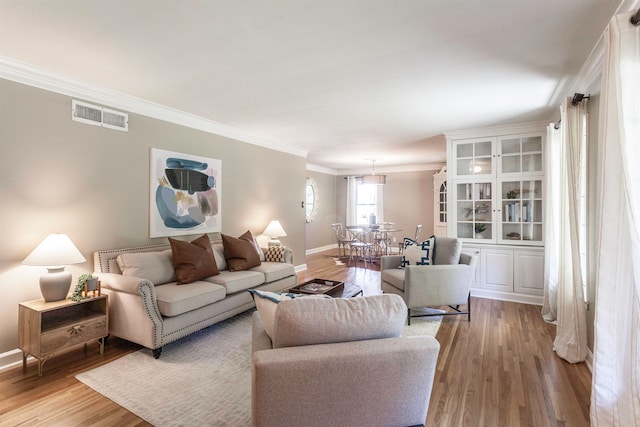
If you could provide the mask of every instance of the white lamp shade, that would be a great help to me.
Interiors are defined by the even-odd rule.
[[[64,265],[81,263],[87,261],[79,251],[66,234],[50,234],[23,260],[22,264],[36,266],[46,266],[49,273],[40,277],[40,287],[42,295],[46,302],[64,300],[69,292],[72,277],[70,272],[64,270]]]
[[[364,184],[371,184],[382,185],[386,184],[386,175],[377,175],[371,174],[373,175],[366,175],[362,176],[361,183]]]
[[[26,265],[37,266],[62,266],[72,264],[84,263],[86,260],[66,234],[50,234],[21,262]]]
[[[269,224],[264,231],[263,234],[274,238],[287,236],[287,235],[280,223],[276,220],[272,220]]]

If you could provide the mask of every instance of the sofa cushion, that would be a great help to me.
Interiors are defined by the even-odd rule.
[[[175,271],[172,263],[171,250],[164,250],[164,251],[129,253],[124,253],[117,256],[116,261],[120,270],[123,275],[143,278],[148,280],[156,285],[172,282],[176,280]]]
[[[224,270],[218,275],[207,278],[205,280],[225,287],[227,291],[227,294],[232,294],[240,291],[244,291],[261,285],[265,282],[265,275],[258,271],[245,270],[232,272],[228,270]]]
[[[224,299],[226,295],[225,287],[205,281],[195,281],[186,286],[181,286],[176,283],[170,283],[155,287],[158,307],[162,315],[167,317],[176,316],[181,314],[216,302]]]
[[[260,265],[261,261],[251,233],[248,231],[238,238],[222,234],[224,253],[227,264],[230,271],[239,271],[246,270],[255,266]]]
[[[291,264],[284,263],[280,262],[262,262],[261,265],[251,268],[250,271],[259,272],[264,274],[264,282],[269,283],[291,276],[295,276],[295,267]]]
[[[169,238],[172,253],[174,269],[176,274],[177,284],[186,284],[212,276],[219,274],[209,238],[206,234],[191,242],[186,242]]]
[[[382,281],[386,282],[392,285],[399,290],[404,291],[405,271],[406,270],[394,268],[392,269],[386,269],[381,271],[381,277]]]
[[[433,260],[435,245],[435,237],[432,237],[422,242],[418,242],[408,238],[404,238],[404,245],[402,267],[409,265],[433,265]]]
[[[270,338],[272,338],[273,334],[275,315],[278,304],[282,301],[286,301],[303,298],[327,298],[331,299],[331,297],[327,295],[305,295],[290,293],[273,292],[254,289],[250,289],[249,291],[253,298],[262,321],[265,331]]]
[[[277,306],[273,326],[272,339],[274,348],[385,338],[401,336],[407,314],[407,306],[400,296],[392,294],[383,294],[358,298],[333,298],[325,299],[303,298],[280,302]]]
[[[441,237],[437,239],[434,263],[438,265],[453,264],[459,264],[461,252],[462,252],[462,241],[455,238]]]

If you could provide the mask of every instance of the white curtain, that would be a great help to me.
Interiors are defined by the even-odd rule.
[[[545,321],[556,324],[557,314],[557,291],[559,271],[559,252],[560,242],[558,229],[560,224],[560,181],[561,170],[560,165],[562,140],[560,130],[555,128],[556,124],[549,124],[547,131],[547,142],[545,146],[545,203],[544,207],[545,229],[544,241],[545,245],[544,286],[545,288],[542,315]]]
[[[640,426],[640,275],[640,27],[634,27],[629,23],[630,13],[613,17],[605,32],[605,52],[600,109],[598,214],[596,299],[594,359],[591,401],[591,423],[595,426]]]
[[[553,347],[556,354],[571,363],[583,362],[587,356],[586,311],[584,300],[580,251],[580,211],[583,182],[583,167],[585,162],[583,137],[584,127],[585,102],[580,102],[575,106],[571,106],[571,98],[567,98],[563,104],[561,112],[561,125],[562,135],[559,156],[559,193],[557,232],[559,245],[557,254],[558,272],[556,296],[557,314],[557,329]]]
[[[347,185],[346,220],[346,225],[349,226],[353,225],[357,225],[356,199],[357,195],[357,182],[355,176],[347,176]]]
[[[379,223],[384,221],[384,189],[385,185],[377,185],[376,202],[376,221]]]

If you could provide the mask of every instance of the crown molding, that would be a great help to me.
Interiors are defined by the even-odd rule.
[[[49,91],[93,102],[118,109],[217,135],[286,153],[306,158],[308,152],[300,148],[284,146],[259,138],[240,129],[211,120],[113,90],[68,78],[5,56],[0,56],[0,78],[35,87]]]
[[[430,171],[439,170],[446,165],[445,161],[440,163],[431,163],[412,165],[407,165],[391,166],[381,167],[377,166],[375,170],[376,174],[395,173],[417,172],[424,171]],[[371,168],[360,168],[356,169],[340,170],[339,175],[361,175],[370,174],[372,170]]]
[[[574,83],[570,94],[575,92],[586,93],[587,89],[599,78],[601,78],[604,63],[605,47],[605,35],[608,25],[601,34],[596,44],[593,48],[582,67]],[[622,0],[613,16],[628,13],[633,13],[640,8],[640,0]]]
[[[450,131],[445,133],[446,139],[459,139],[483,137],[495,136],[513,134],[538,132],[546,130],[546,126],[550,123],[551,120],[547,121],[543,121],[495,126],[481,128]]]
[[[338,175],[338,171],[337,170],[318,165],[309,163],[307,163],[306,166],[306,170],[331,175],[337,176]]]

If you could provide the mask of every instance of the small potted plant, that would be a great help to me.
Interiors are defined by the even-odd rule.
[[[77,284],[72,295],[70,299],[74,301],[79,301],[86,298],[83,294],[85,287],[85,283],[89,284],[88,285],[88,290],[93,290],[97,288],[97,278],[90,274],[82,274],[78,279]]]
[[[516,199],[517,196],[515,191],[512,190],[508,192],[507,193],[506,195],[507,199]]]
[[[486,229],[486,225],[483,223],[476,223],[474,226],[475,233],[475,237],[476,239],[480,239],[484,238],[482,234]]]

